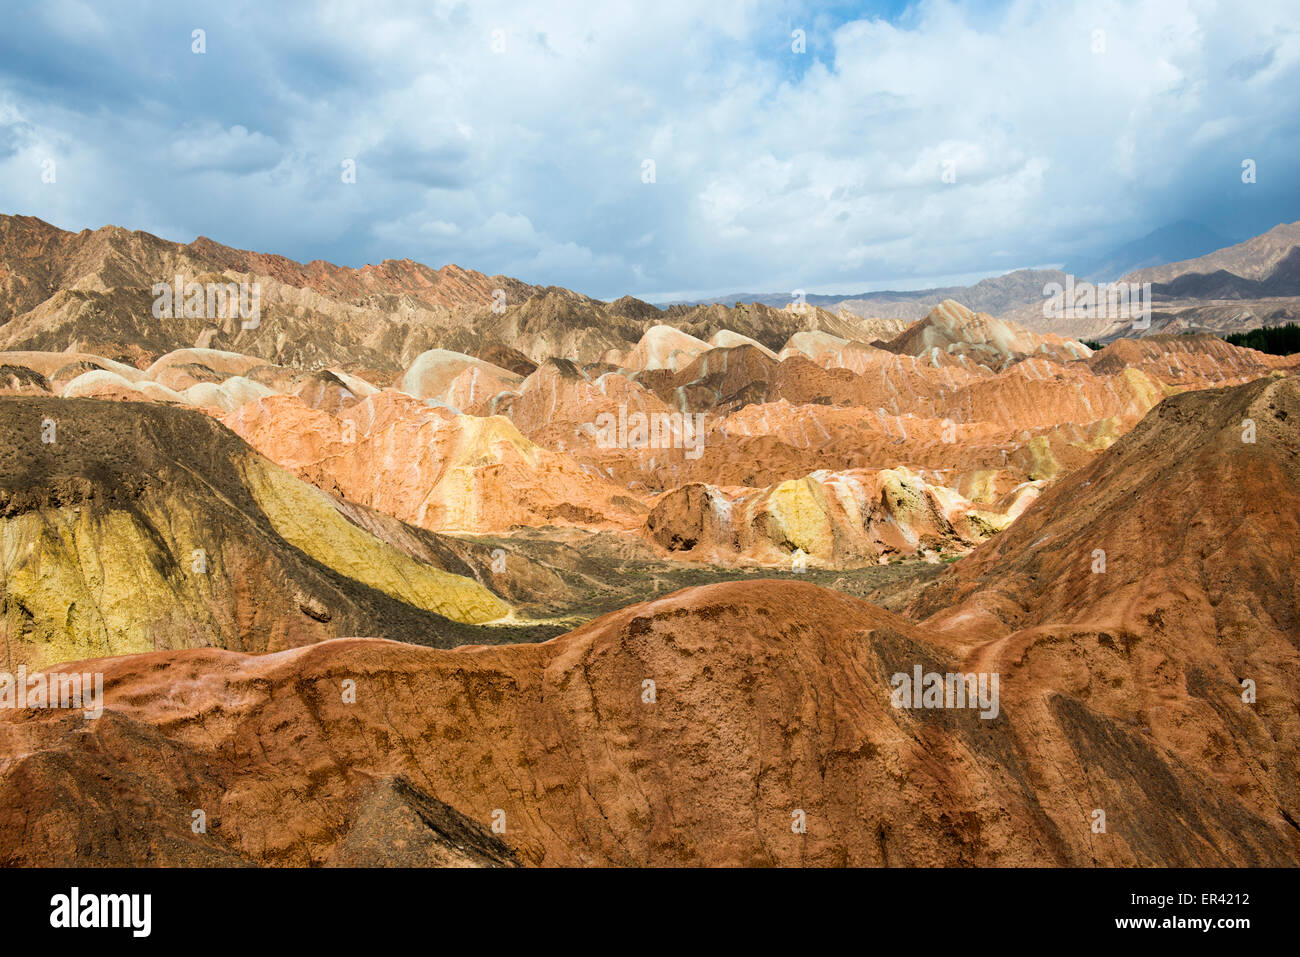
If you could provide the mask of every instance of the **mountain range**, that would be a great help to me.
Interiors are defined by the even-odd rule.
[[[1292,572],[1300,539],[1300,359],[1233,346],[1210,332],[1171,335],[1233,302],[1257,322],[1262,301],[1287,310],[1297,224],[1187,263],[1134,274],[1158,290],[1153,329],[1091,347],[1076,334],[1013,318],[1051,273],[1014,274],[977,285],[985,299],[941,298],[913,319],[786,302],[655,306],[402,260],[354,269],[231,249],[205,238],[183,245],[113,227],[70,234],[28,217],[0,218],[0,629],[6,660],[0,704],[17,679],[52,689],[74,673],[103,681],[99,717],[33,697],[0,710],[0,860],[9,865],[542,866],[635,865],[1244,866],[1300,864],[1296,701],[1300,699],[1300,596]],[[257,286],[256,316],[154,307],[178,283]]]
[[[1296,280],[1300,251],[1300,223],[1284,224],[1234,246],[1200,224],[1181,222],[1157,229],[1143,238],[1100,255],[1067,264],[1064,269],[1020,269],[967,286],[938,287],[911,291],[883,291],[844,296],[806,294],[805,301],[820,308],[863,316],[918,320],[945,299],[957,300],[972,309],[1014,321],[1033,329],[1106,342],[1123,336],[1204,331],[1225,335],[1268,325],[1281,325],[1300,317],[1300,280]],[[1072,316],[1055,320],[1044,315],[1045,286],[1066,284],[1068,276],[1085,283],[1152,283],[1154,313],[1150,326],[1134,330],[1128,316]],[[790,294],[720,296],[709,303],[755,301],[778,308],[793,301]]]

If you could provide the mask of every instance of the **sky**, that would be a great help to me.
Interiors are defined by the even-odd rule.
[[[187,243],[202,235],[232,246],[351,266],[407,257],[436,267],[448,263],[610,298],[628,294],[656,301],[750,292],[839,293],[936,285],[1104,252],[1172,222],[1196,221],[1235,242],[1300,217],[1300,31],[1293,0],[1202,2],[821,3],[657,0],[653,3],[368,2],[360,4],[81,2],[8,2],[0,19],[0,213],[34,215],[70,231],[113,224]]]

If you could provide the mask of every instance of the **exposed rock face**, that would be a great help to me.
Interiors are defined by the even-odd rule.
[[[902,556],[924,556],[937,561],[941,554],[961,554],[1006,526],[1034,501],[1042,482],[1023,483],[996,503],[980,508],[946,487],[932,486],[908,469],[819,472],[764,489],[720,489],[705,485],[686,485],[660,498],[646,520],[645,534],[670,552],[713,560],[735,561],[739,556],[769,564],[802,560],[816,565],[847,566]]]
[[[1065,279],[1058,271],[1021,270],[971,286],[828,302],[838,313],[809,303],[674,306],[664,311],[629,297],[609,304],[561,288],[535,286],[502,276],[487,276],[451,265],[436,269],[404,259],[351,270],[318,261],[302,265],[280,256],[232,249],[202,237],[186,246],[112,226],[70,234],[32,217],[4,216],[0,218],[0,350],[90,351],[143,368],[167,351],[198,346],[239,352],[268,362],[312,370],[343,365],[375,373],[372,381],[387,386],[423,352],[436,348],[473,355],[522,376],[547,358],[564,358],[586,365],[607,354],[632,352],[647,331],[662,325],[710,344],[723,329],[777,353],[797,332],[816,331],[865,344],[899,339],[905,320],[930,319],[952,299],[1037,332],[1096,339],[1140,335],[1128,318],[1044,318],[1043,284]],[[1205,329],[1222,334],[1298,318],[1296,224],[1284,224],[1254,239],[1203,258],[1131,274],[1128,282],[1154,281],[1159,288],[1150,333]],[[257,282],[263,314],[254,328],[226,317],[154,319],[152,284],[179,276],[199,283]],[[959,349],[992,357],[1000,332],[979,344],[963,332]],[[911,335],[946,348],[954,343],[934,323]],[[914,356],[920,346],[910,338],[899,345]],[[1075,349],[1049,342],[1048,352]]]
[[[1280,224],[1272,229],[1245,242],[1221,249],[1201,257],[1135,271],[1124,277],[1125,281],[1170,284],[1182,277],[1192,275],[1210,275],[1223,272],[1249,280],[1264,281],[1278,270],[1279,265],[1289,258],[1296,247],[1300,247],[1300,222]]]
[[[1247,331],[1263,325],[1276,326],[1300,320],[1300,223],[1284,223],[1250,240],[1192,259],[1137,269],[1119,278],[1133,292],[1141,290],[1150,308],[1145,322],[1135,326],[1129,309],[1044,310],[1041,297],[1026,301],[1001,314],[1001,318],[1013,320],[1029,328],[1109,342],[1121,338],[1207,332],[1222,335]]]
[[[1294,379],[1270,377],[1231,389],[1195,391],[1165,400],[1092,464],[1070,474],[1044,494],[1040,502],[1002,536],[978,550],[953,573],[936,602],[947,604],[959,582],[969,582],[995,567],[1008,592],[1032,593],[1032,602],[1013,615],[1015,620],[1109,618],[1119,607],[1104,616],[1090,595],[1103,592],[1108,602],[1124,588],[1136,593],[1177,595],[1186,591],[1161,576],[1202,578],[1202,564],[1219,568],[1214,578],[1232,578],[1235,571],[1252,584],[1265,566],[1285,568],[1300,539],[1291,534],[1297,518],[1281,505],[1296,497],[1298,440],[1294,405],[1300,390]],[[1279,594],[1271,577],[1265,600],[1278,599],[1283,609],[1300,596],[1292,582]],[[1044,579],[1033,591],[1006,578],[1017,568]],[[1104,577],[1091,571],[1093,548],[1104,548],[1109,556]],[[1295,623],[1286,612],[1266,616],[1284,631]],[[1177,537],[1154,533],[1165,528],[1180,529]]]
[[[650,371],[660,369],[676,370],[689,362],[696,356],[711,349],[710,344],[668,325],[654,325],[647,330],[639,342],[632,349],[625,353],[615,350],[604,356],[603,361],[636,371]]]
[[[0,517],[4,545],[0,560],[1,629],[8,667],[39,666],[68,659],[212,645],[260,653],[381,627],[390,636],[425,641],[452,621],[483,622],[507,615],[508,605],[476,581],[409,557],[347,519],[328,496],[263,458],[208,416],[154,404],[44,398],[0,398]]]
[[[400,387],[403,392],[421,399],[433,399],[457,409],[470,409],[498,394],[518,387],[523,377],[479,359],[447,350],[431,350],[420,355],[401,380]]]
[[[520,865],[511,848],[487,828],[420,790],[403,776],[380,779],[372,792],[362,800],[344,838],[328,861],[329,865],[349,867],[381,866],[414,867],[515,867]]]
[[[1091,350],[1077,341],[1048,334],[1036,334],[1013,323],[997,319],[985,314],[977,314],[953,300],[946,300],[928,314],[925,319],[912,325],[885,347],[892,351],[919,356],[936,349],[949,354],[969,355],[997,370],[1013,360],[1035,354],[1049,355],[1064,360],[1087,358]]]
[[[836,334],[854,330],[817,312],[716,306],[670,313],[688,328],[707,327],[720,317],[743,321],[766,337],[799,321],[818,327],[794,332],[778,354],[756,338],[726,329],[713,331],[709,340],[656,323],[627,352],[605,349],[621,366],[546,357],[526,377],[467,353],[435,348],[418,354],[401,376],[336,367],[307,371],[212,347],[177,349],[141,368],[94,354],[8,353],[9,392],[162,403],[195,407],[222,418],[271,458],[333,494],[345,495],[430,529],[496,533],[520,524],[635,529],[657,496],[691,484],[764,488],[820,472],[904,467],[924,476],[926,482],[986,507],[1025,482],[1051,481],[1089,461],[1167,394],[1293,370],[1296,359],[1263,356],[1208,337],[1160,337],[1119,344],[1085,359],[1086,348],[1030,333],[947,302],[884,349]],[[507,322],[537,350],[555,345],[532,305],[492,320]],[[622,427],[614,443],[601,424],[639,418],[669,441],[647,440]],[[561,290],[546,290],[544,302],[595,314],[605,306],[586,304]],[[624,304],[619,324],[648,314]],[[508,362],[531,364],[520,352],[494,351]],[[600,330],[602,343],[623,333],[617,326]],[[402,391],[381,390],[374,382],[395,381]],[[334,418],[312,418],[299,405]],[[377,424],[375,400],[387,408]]]
[[[489,317],[500,292],[510,303],[519,303],[543,290],[503,276],[487,276],[451,265],[438,270],[405,259],[352,270],[319,261],[301,265],[283,257],[232,249],[202,237],[187,246],[113,226],[71,234],[34,218],[4,216],[0,224],[0,348],[63,351],[71,346],[148,365],[151,357],[195,345],[236,351],[281,364],[309,367],[348,362],[395,371],[394,360],[405,368],[422,352],[454,334],[458,316],[481,312]],[[180,315],[160,321],[152,316],[154,282],[172,282],[178,274],[187,282],[247,282],[259,285],[262,316],[257,327],[245,328],[238,318]]]
[[[1098,350],[943,301],[910,326],[801,304],[656,308],[404,261],[353,270],[112,229],[70,235],[35,220],[0,217],[0,349],[0,434],[0,632],[7,664],[103,673],[104,715],[7,705],[0,671],[0,863],[488,866],[598,864],[1239,865],[1299,864],[1300,592],[1293,572],[1300,543],[1300,357],[1270,357],[1205,336],[1153,335]],[[199,281],[256,280],[264,289],[262,322],[151,317],[149,284],[180,273]],[[898,708],[897,682],[916,670],[998,679],[999,697],[974,707]],[[1282,254],[1261,282],[1294,265]]]
[[[314,484],[417,525],[435,530],[504,531],[515,525],[579,525],[590,528],[637,527],[644,516],[647,506],[565,455],[534,445],[503,416],[477,417],[429,407],[403,394],[385,391],[365,399],[339,417],[308,408],[294,398],[279,396],[246,405],[223,419],[229,427],[267,455]]]
[[[891,320],[869,319],[846,312],[835,313],[811,304],[786,303],[780,308],[758,302],[745,301],[726,306],[717,303],[704,306],[674,306],[667,309],[659,321],[663,321],[698,338],[712,342],[712,338],[721,328],[754,340],[774,352],[779,352],[792,336],[802,331],[812,330],[823,332],[838,338],[868,343],[881,338],[892,338],[907,324]]]
[[[1294,787],[1300,732],[1295,703],[1300,697],[1300,593],[1294,572],[1300,546],[1300,390],[1291,379],[1266,379],[1235,388],[1188,393],[1165,401],[1097,461],[1055,484],[1019,521],[957,565],[911,605],[910,613],[966,645],[979,640],[983,667],[1060,682],[1097,711],[1141,728],[1150,741],[1229,786],[1255,812],[1300,822],[1300,803]],[[1258,700],[1243,701],[1246,680]]]
[[[617,372],[590,373],[568,360],[548,359],[511,394],[500,395],[472,410],[477,414],[506,416],[531,440],[548,448],[564,451],[580,448],[590,451],[598,442],[598,424],[604,415],[618,418],[621,408],[624,416],[631,414],[655,415],[671,413],[673,409],[658,396],[640,383]]]
[[[751,346],[767,357],[774,360],[778,357],[773,351],[757,341],[751,338],[728,329],[721,329],[708,339],[708,343],[711,347],[728,349],[743,346]]]
[[[53,862],[169,863],[222,852],[267,864],[327,863],[349,855],[348,826],[370,828],[372,780],[400,774],[480,825],[503,821],[503,841],[530,864],[894,865],[1285,864],[1300,859],[1300,841],[1278,812],[1207,773],[1205,746],[1171,751],[1132,723],[1085,699],[1069,674],[1018,667],[1003,674],[996,718],[973,708],[928,710],[893,707],[891,675],[979,668],[979,654],[930,644],[911,623],[871,605],[809,584],[762,581],[706,586],[624,609],[548,644],[438,651],[371,640],[339,640],[260,658],[209,649],[103,661],[108,712],[97,722],[50,710],[0,714],[0,739],[8,759],[0,768],[0,860]],[[219,826],[202,839],[186,837],[191,808],[210,808]],[[344,703],[338,689],[346,678],[357,682],[356,704]],[[1092,808],[1106,809],[1107,833],[1092,833]],[[1120,669],[1111,696],[1138,693]],[[57,777],[68,801],[40,799]],[[113,739],[127,732],[146,746],[124,751]]]
[[[1275,356],[1232,345],[1214,336],[1202,335],[1157,336],[1117,340],[1089,358],[1089,368],[1100,374],[1120,374],[1126,369],[1138,370],[1155,380],[1171,386],[1197,388],[1235,384],[1264,376],[1275,370],[1295,369],[1300,363],[1300,356]]]
[[[0,388],[4,393],[17,395],[50,394],[51,390],[49,381],[45,376],[25,366],[20,365],[2,364],[0,368]]]

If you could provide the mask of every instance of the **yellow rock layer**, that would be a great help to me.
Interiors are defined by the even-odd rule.
[[[1046,436],[1036,436],[1028,443],[1027,448],[1032,457],[1033,464],[1030,473],[1031,480],[1050,480],[1060,472],[1061,466],[1053,454],[1050,443]]]
[[[25,662],[32,669],[63,661],[143,652],[176,646],[177,622],[169,620],[182,609],[194,628],[194,645],[208,644],[203,635],[217,631],[206,627],[208,608],[204,593],[213,587],[210,576],[188,574],[199,537],[184,518],[117,510],[101,513],[81,508],[23,513],[0,523],[0,589],[4,596],[3,634],[7,666]],[[151,531],[172,536],[168,544],[181,568],[158,561],[158,543]],[[154,527],[146,530],[141,517]]]
[[[785,481],[773,489],[765,505],[786,540],[809,555],[824,555],[833,553],[833,536],[824,491],[819,484],[806,478]]]
[[[316,560],[342,574],[407,603],[457,621],[476,624],[505,617],[510,609],[492,592],[471,579],[421,564],[370,535],[341,516],[325,493],[296,479],[289,472],[258,457],[246,460],[243,471],[251,492],[279,535]]]

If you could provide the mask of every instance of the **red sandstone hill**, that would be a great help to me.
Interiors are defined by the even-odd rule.
[[[107,711],[96,721],[68,711],[0,708],[0,863],[493,865],[528,864],[1250,865],[1299,863],[1300,597],[1293,575],[1300,539],[1300,413],[1294,361],[1236,348],[1210,336],[1153,336],[1095,352],[948,304],[882,343],[866,320],[757,306],[657,309],[630,299],[607,305],[564,289],[528,287],[500,313],[477,301],[498,278],[395,261],[357,271],[110,229],[71,235],[34,220],[1,217],[0,364],[3,525],[0,630],[13,661],[45,666],[79,656],[142,652],[74,666],[106,675]],[[157,270],[257,277],[267,291],[263,326],[151,319],[146,291]],[[999,713],[893,708],[891,677],[914,669],[999,676]],[[703,445],[692,450],[600,441],[597,421],[636,414],[700,416]],[[786,568],[795,548],[812,559],[806,581],[754,580],[753,562]],[[436,644],[525,640],[568,630],[547,643],[434,650],[360,635]],[[211,577],[184,573],[196,547],[213,557]],[[662,582],[690,583],[748,577],[660,596]],[[948,570],[890,559],[960,557]],[[59,446],[39,440],[44,418],[59,420]],[[902,615],[848,596],[871,594]]]
[[[949,647],[969,649],[984,667],[1034,680],[1059,682],[1095,710],[1140,729],[1151,742],[1224,783],[1258,812],[1298,827],[1300,808],[1293,781],[1300,762],[1300,588],[1295,577],[1300,541],[1300,390],[1294,380],[1271,378],[1232,388],[1188,393],[1165,400],[1096,461],[1055,484],[1007,531],[978,548],[914,601],[908,611]]]
[[[546,644],[436,651],[376,640],[340,640],[259,658],[215,650],[149,654],[68,667],[105,672],[107,713],[95,722],[67,712],[31,710],[0,715],[0,859],[7,863],[173,864],[238,860],[286,866],[336,861],[376,783],[397,776],[480,826],[504,820],[504,843],[526,864],[885,865],[1296,863],[1300,842],[1285,822],[1206,773],[1205,765],[1169,752],[1138,726],[1107,714],[1056,675],[1004,675],[998,716],[988,721],[972,710],[910,710],[892,707],[890,675],[971,666],[927,641],[911,623],[871,605],[809,584],[767,581],[706,586],[627,608]],[[1107,834],[1093,834],[1090,815],[1097,806],[1107,811]],[[191,833],[192,810],[207,814],[207,834]],[[348,681],[356,683],[355,704],[344,699]]]
[[[1292,575],[1300,533],[1300,389],[1284,378],[1169,398],[1098,460],[1055,486],[1018,522],[949,572],[912,604],[925,627],[858,600],[804,583],[769,581],[709,585],[623,609],[546,644],[437,651],[366,639],[340,640],[261,657],[207,650],[142,655],[74,666],[106,673],[107,714],[95,724],[68,712],[29,710],[0,716],[0,853],[7,862],[183,863],[218,859],[295,865],[337,861],[352,829],[376,826],[361,814],[379,782],[401,777],[420,791],[406,801],[436,801],[482,826],[504,815],[508,850],[529,864],[1295,864],[1300,858],[1295,793],[1300,601]],[[999,675],[999,714],[893,708],[890,677],[922,670]],[[219,826],[198,837],[187,830],[191,809],[204,808]],[[1097,809],[1107,817],[1104,833],[1091,828]]]

